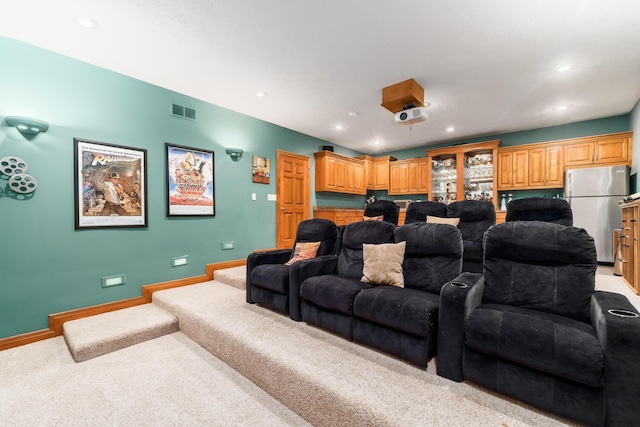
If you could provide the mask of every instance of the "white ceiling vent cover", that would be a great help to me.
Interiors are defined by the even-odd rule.
[[[177,117],[195,121],[196,119],[196,110],[192,108],[183,106],[175,103],[170,103],[170,115]]]

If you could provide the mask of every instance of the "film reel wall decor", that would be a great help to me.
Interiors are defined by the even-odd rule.
[[[21,158],[14,156],[8,156],[0,159],[0,172],[3,177],[8,177],[8,182],[4,189],[0,189],[0,197],[5,196],[10,196],[14,198],[19,198],[32,194],[37,188],[38,184],[36,179],[27,173],[28,167],[27,163]]]

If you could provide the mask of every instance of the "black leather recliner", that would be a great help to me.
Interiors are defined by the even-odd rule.
[[[383,221],[389,222],[395,225],[399,224],[398,223],[399,213],[399,206],[393,202],[389,200],[378,200],[371,203],[365,205],[364,214],[365,217],[374,217],[383,216]]]
[[[594,242],[584,229],[538,221],[516,221],[495,225],[486,232],[484,240],[484,274],[464,273],[442,288],[440,299],[437,374],[456,381],[468,380],[546,411],[552,412],[591,426],[618,426],[637,425],[640,415],[637,399],[640,394],[640,370],[636,367],[640,356],[640,318],[637,311],[624,295],[594,290],[597,261]]]
[[[513,200],[507,204],[506,222],[517,221],[529,221],[536,220],[555,223],[567,226],[573,225],[573,219],[571,207],[566,200],[557,198],[531,197],[529,198],[519,199]]]
[[[297,261],[290,266],[284,265],[293,257],[293,249],[283,249],[270,251],[254,252],[247,257],[246,287],[246,302],[251,303],[256,303],[288,315],[293,319],[300,321],[300,309],[299,286],[304,278],[301,268],[307,260]],[[302,242],[320,242],[317,252],[316,257],[335,255],[335,250],[338,237],[338,228],[334,222],[326,219],[315,218],[300,222],[297,229],[295,244]],[[311,270],[305,270],[310,274]]]

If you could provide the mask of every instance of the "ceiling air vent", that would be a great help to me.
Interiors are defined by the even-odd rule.
[[[170,115],[191,120],[196,120],[196,110],[192,108],[186,107],[175,103],[171,103]]]

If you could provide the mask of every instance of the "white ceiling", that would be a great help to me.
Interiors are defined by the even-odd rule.
[[[343,146],[367,153],[396,150],[467,138],[537,128],[629,113],[640,97],[640,0],[549,0],[527,1],[501,0],[328,0],[316,1],[294,0],[55,0],[0,0],[0,35],[10,37]],[[409,126],[395,124],[392,113],[380,106],[383,87],[413,78],[425,89],[425,101],[430,103],[428,121]],[[100,24],[98,30],[87,30],[74,23],[73,17],[88,17]],[[565,63],[573,68],[561,74],[555,70]],[[256,91],[266,91],[267,97],[256,98]],[[566,104],[566,111],[553,109]]]

